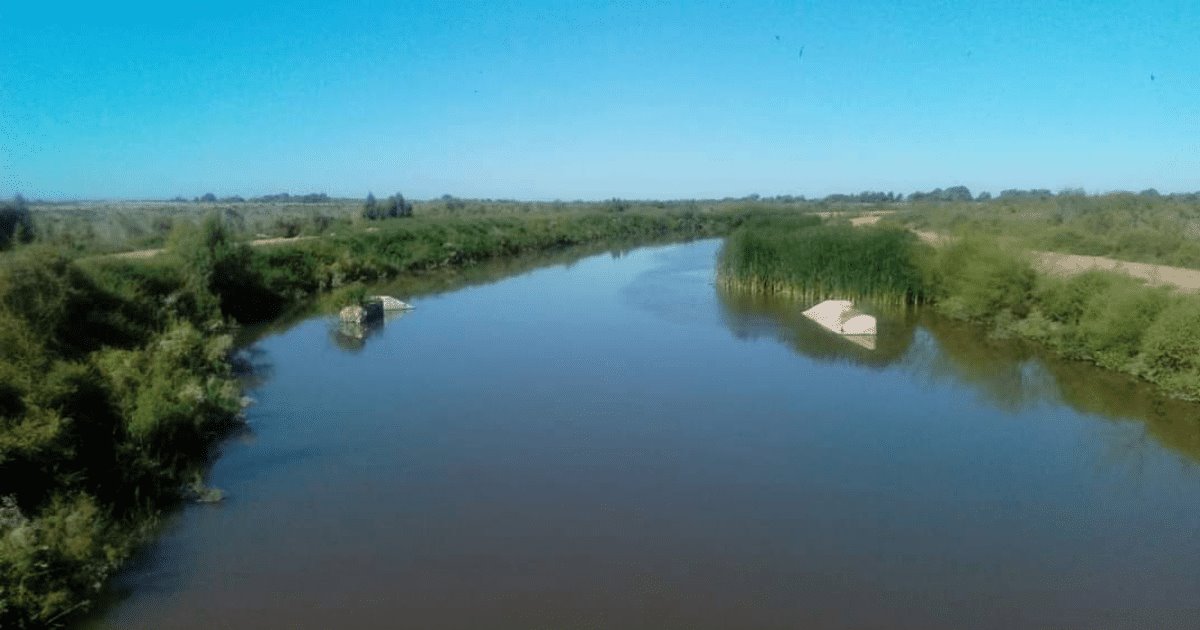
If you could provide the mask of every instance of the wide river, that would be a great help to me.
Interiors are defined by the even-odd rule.
[[[228,494],[223,504],[187,506],[117,582],[112,602],[86,627],[113,628],[1198,628],[1200,624],[1200,417],[1198,407],[1159,399],[1135,383],[1080,365],[1054,361],[928,314],[881,317],[877,349],[867,350],[826,333],[798,316],[799,306],[723,295],[712,283],[718,240],[598,255],[438,293],[402,293],[418,307],[360,339],[340,335],[330,316],[315,316],[264,334],[249,349],[256,368],[246,431],[225,442],[208,481]]]

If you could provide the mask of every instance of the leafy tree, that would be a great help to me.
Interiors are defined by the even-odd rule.
[[[31,215],[24,198],[18,195],[10,201],[0,205],[0,250],[8,249],[15,243],[28,243],[34,240],[35,233]]]
[[[405,217],[411,217],[413,210],[412,204],[406,201],[402,194],[398,193],[389,198],[385,204],[385,215],[390,218]]]
[[[376,220],[382,217],[382,211],[373,193],[369,192],[362,209],[362,218],[369,220]]]

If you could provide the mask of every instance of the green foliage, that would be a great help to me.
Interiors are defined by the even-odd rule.
[[[719,264],[719,278],[727,286],[764,294],[784,293],[815,300],[830,298],[868,299],[877,303],[916,304],[925,300],[925,286],[919,264],[921,246],[913,235],[904,230],[880,227],[856,228],[840,225],[831,226],[821,225],[816,217],[789,217],[770,216],[751,219],[728,239],[722,251]]]
[[[252,321],[262,319],[278,313],[281,301],[278,296],[267,289],[260,271],[253,264],[254,253],[246,243],[235,241],[220,214],[212,213],[197,228],[190,225],[182,226],[173,233],[168,244],[168,251],[179,259],[185,274],[185,285],[191,288],[196,295],[214,295],[221,311],[239,321]]]
[[[1003,248],[991,241],[976,239],[961,239],[937,250],[926,270],[935,291],[935,299],[941,309],[952,317],[981,322],[990,322],[1000,318],[1021,318],[1028,314],[1030,301],[1035,285],[1036,274],[1030,263],[1018,254]]]
[[[999,199],[985,203],[916,203],[899,215],[910,225],[946,233],[961,234],[967,233],[1005,239],[1023,248],[1108,257],[1124,260],[1200,268],[1200,200],[1194,195],[1136,195],[1132,193],[1113,193],[1091,197],[1075,190],[1053,195],[1048,191],[1004,191]]]
[[[1200,399],[1200,299],[1196,296],[1179,297],[1165,308],[1146,331],[1142,344],[1143,361],[1147,378],[1161,385],[1169,391],[1194,399]]]
[[[1115,272],[1092,271],[1065,279],[1039,275],[1021,250],[988,233],[969,232],[935,250],[917,246],[894,232],[834,225],[813,226],[810,219],[756,215],[730,237],[722,251],[719,270],[721,282],[728,288],[762,294],[795,294],[810,300],[838,297],[895,303],[928,301],[948,316],[981,324],[993,335],[1015,335],[1037,341],[1065,356],[1147,379],[1174,396],[1200,400],[1200,296],[1176,294]],[[1108,215],[1088,217],[1103,229],[1114,228]],[[1090,198],[1065,193],[1051,199],[1058,203]]]
[[[124,558],[136,536],[163,506],[177,499],[181,480],[203,462],[208,447],[236,417],[240,392],[228,366],[231,338],[207,328],[215,311],[186,306],[185,274],[179,268],[106,264],[85,268],[58,252],[34,246],[0,258],[0,448],[0,611],[0,627],[55,627],[72,611],[85,605],[105,576]],[[197,316],[197,324],[177,318],[184,313]]]
[[[28,243],[34,240],[35,230],[31,214],[24,199],[18,195],[8,202],[0,203],[0,250],[8,249],[15,243]]]
[[[384,213],[373,194],[374,193],[369,193],[363,205],[362,212],[362,218],[369,220],[376,220],[385,217]]]
[[[1107,291],[1097,292],[1087,303],[1076,329],[1071,333],[1070,344],[1066,347],[1082,349],[1084,355],[1104,367],[1137,373],[1141,371],[1137,363],[1144,335],[1171,300],[1167,290],[1144,287],[1132,279],[1123,278],[1111,284]]]
[[[68,614],[87,605],[90,597],[98,595],[104,582],[128,551],[129,537],[114,531],[111,522],[93,499],[84,494],[55,496],[36,518],[27,516],[11,497],[0,497],[0,626],[7,628],[36,628],[57,627]]]

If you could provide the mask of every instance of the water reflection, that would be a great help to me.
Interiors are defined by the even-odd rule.
[[[718,286],[717,290],[723,320],[731,332],[740,339],[772,338],[781,341],[803,355],[820,360],[843,361],[874,368],[883,368],[898,361],[904,357],[913,341],[917,321],[915,312],[910,309],[880,309],[864,303],[862,309],[877,317],[878,331],[871,343],[864,343],[860,340],[833,334],[801,314],[805,306],[790,298],[748,294]]]
[[[368,338],[376,335],[383,330],[385,326],[392,324],[406,315],[410,311],[386,311],[383,318],[362,323],[333,320],[330,327],[330,337],[336,347],[347,352],[354,353],[360,352],[366,345]]]
[[[979,326],[946,319],[930,311],[865,309],[879,317],[878,347],[869,351],[825,330],[801,315],[804,305],[792,299],[755,296],[717,288],[723,319],[729,330],[740,339],[775,338],[803,356],[817,360],[846,362],[874,369],[897,368],[932,385],[949,381],[970,384],[989,404],[1014,413],[1046,405],[1065,404],[1074,409],[1111,421],[1139,421],[1141,430],[1121,432],[1119,449],[1127,456],[1149,439],[1200,462],[1200,404],[1167,398],[1142,381],[1080,362],[1060,359],[1031,344],[1018,340],[989,338]]]
[[[610,241],[588,245],[573,246],[549,252],[539,252],[485,261],[465,267],[443,269],[406,275],[370,286],[368,293],[399,296],[410,303],[416,298],[488,284],[540,269],[558,267],[568,269],[581,260],[599,254],[607,253],[613,260],[618,260],[630,252],[654,243],[638,242]],[[317,315],[335,313],[341,306],[316,299],[294,306],[269,322],[247,326],[239,331],[237,342],[239,346],[246,347],[263,338],[288,331],[298,324]],[[330,336],[338,347],[350,352],[358,352],[365,346],[366,340],[380,329],[367,327],[360,330],[330,330]]]

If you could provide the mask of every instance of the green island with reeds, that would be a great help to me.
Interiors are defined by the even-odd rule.
[[[1070,359],[1084,361],[1150,381],[1171,397],[1200,400],[1200,295],[1149,285],[1117,271],[1093,270],[1061,278],[1038,269],[1026,248],[1059,240],[1037,237],[1022,209],[1045,216],[1051,203],[1038,198],[1024,203],[916,204],[877,226],[860,227],[775,216],[761,217],[748,222],[728,238],[719,258],[718,280],[732,290],[793,295],[807,303],[830,298],[861,300],[880,306],[927,304],[946,316],[979,324],[990,336],[1026,338]],[[1124,254],[1126,260],[1186,260],[1187,243],[1179,243],[1173,228],[1200,219],[1196,203],[1138,198],[1140,210],[1130,211],[1128,195],[1080,199],[1068,195],[1057,211],[1074,217],[1082,203],[1093,212],[1074,219],[1042,219],[1085,235],[1072,243],[1093,243],[1063,249],[1098,254]],[[924,243],[900,226],[906,223],[920,227],[943,227],[956,236],[937,247]],[[1119,225],[1142,236],[1140,242],[1114,229],[1093,237],[1075,223],[1085,222],[1108,226]]]

